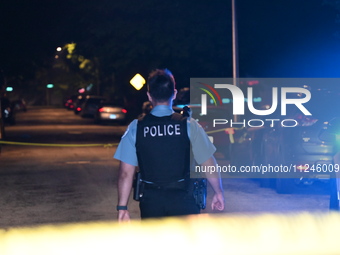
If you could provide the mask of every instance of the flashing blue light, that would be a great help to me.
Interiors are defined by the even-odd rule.
[[[201,104],[179,104],[177,105],[173,105],[176,107],[180,108],[184,108],[186,106],[190,106],[188,107],[193,106],[201,106]]]
[[[233,102],[233,100],[229,98],[222,98],[222,103],[224,104],[228,104]],[[260,97],[255,97],[257,98],[253,98],[253,102],[258,103],[258,102],[262,102],[262,98]],[[247,102],[248,102],[248,98],[245,98],[244,101]],[[210,103],[213,103],[212,99],[210,99]]]
[[[183,105],[181,105],[180,103],[179,105],[175,105],[176,107],[183,108],[188,105],[181,104]]]

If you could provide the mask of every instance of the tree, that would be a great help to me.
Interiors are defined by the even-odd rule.
[[[87,87],[92,83],[91,90],[94,84],[95,90],[91,93],[100,95],[100,84],[99,69],[99,65],[96,58],[91,60],[78,53],[76,43],[67,43],[59,50],[55,56],[55,60],[52,66],[53,70],[52,74],[54,74],[52,79],[56,85],[57,84],[68,86],[68,89],[75,91],[81,88]]]
[[[3,57],[0,61],[0,65],[8,76],[15,77],[21,76],[23,86],[35,86],[35,73],[42,79],[48,75],[58,79],[67,77],[67,82],[60,82],[61,86],[77,87],[81,84],[92,79],[95,84],[100,84],[101,92],[124,95],[138,93],[130,89],[129,80],[134,74],[138,72],[145,76],[153,69],[157,67],[167,67],[175,74],[179,88],[189,86],[189,77],[211,77],[230,76],[232,68],[231,55],[230,4],[217,0],[208,1],[198,0],[174,0],[170,2],[154,0],[130,0],[122,1],[100,0],[96,1],[88,0],[79,1],[75,0],[64,1],[60,0],[40,1],[6,0],[1,9],[4,15],[0,17],[4,24],[10,24],[2,33],[10,35],[6,44],[2,49]],[[58,69],[64,75],[49,74],[49,68],[57,60],[53,58],[56,46],[63,45],[74,41],[77,45],[77,55],[85,57],[84,68],[79,70],[70,64],[69,69]],[[15,49],[8,52],[9,47]],[[13,34],[12,31],[21,31]]]
[[[199,76],[203,73],[207,76],[227,76],[231,71],[231,45],[229,5],[223,2],[215,0],[208,3],[200,0],[195,2],[175,0],[171,2],[153,0],[139,1],[135,0],[125,1],[116,1],[102,0],[100,4],[96,2],[85,0],[80,6],[77,1],[73,0],[71,5],[81,13],[79,20],[82,28],[78,43],[79,47],[86,53],[98,58],[101,64],[101,69],[104,75],[114,74],[118,86],[125,83],[138,71],[145,75],[152,69],[156,67],[169,67],[180,81],[180,86],[188,86],[189,78],[193,76]]]

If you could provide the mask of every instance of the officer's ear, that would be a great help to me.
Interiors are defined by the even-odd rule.
[[[172,98],[174,100],[176,98],[177,94],[177,90],[175,88],[174,90],[174,94]]]
[[[148,99],[151,103],[152,102],[152,98],[149,92],[147,92]]]

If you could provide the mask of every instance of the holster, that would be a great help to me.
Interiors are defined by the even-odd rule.
[[[203,178],[199,179],[194,179],[193,182],[193,195],[197,205],[200,209],[205,209],[206,207],[207,189],[207,179]]]
[[[141,175],[140,171],[139,171],[135,173],[135,175],[133,185],[133,199],[136,201],[140,201],[140,199],[143,195],[143,187],[144,183],[142,182]]]

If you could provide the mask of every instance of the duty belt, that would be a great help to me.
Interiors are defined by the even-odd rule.
[[[158,183],[142,180],[145,189],[149,189],[168,190],[187,190],[188,188],[188,182],[184,179],[180,179],[180,180],[173,182],[162,183]]]

